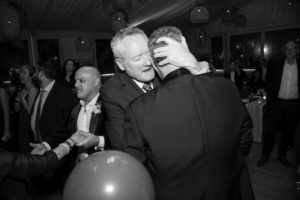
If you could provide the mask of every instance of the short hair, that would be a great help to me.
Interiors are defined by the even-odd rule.
[[[160,38],[163,37],[167,37],[173,39],[178,42],[182,42],[182,40],[181,38],[183,35],[180,29],[174,26],[162,26],[155,30],[154,31],[150,36],[148,43],[149,48],[152,56],[153,60],[155,60],[156,64],[165,59],[165,57],[161,57],[157,58],[154,59],[153,52],[156,48],[165,46],[168,45],[164,42],[158,42],[160,43],[155,42]]]
[[[147,36],[144,31],[139,28],[135,27],[127,27],[122,29],[114,35],[111,41],[111,48],[113,52],[115,58],[119,58],[119,56],[117,52],[116,48],[119,42],[123,40],[126,37],[136,35],[141,35],[146,37],[147,39]]]
[[[57,66],[52,62],[50,61],[46,61],[42,62],[38,62],[40,63],[37,65],[38,72],[43,71],[43,72],[48,79],[56,79]]]
[[[287,49],[287,45],[288,43],[292,43],[294,46],[296,51],[296,55],[300,54],[299,53],[299,47],[295,41],[291,40],[287,41],[286,44],[285,42],[283,47],[282,50],[284,55]]]

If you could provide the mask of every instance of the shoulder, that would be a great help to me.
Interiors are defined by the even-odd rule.
[[[109,90],[113,90],[120,87],[122,83],[122,80],[126,79],[125,75],[121,73],[117,73],[119,74],[116,74],[107,80],[102,86],[100,90],[100,91],[105,93],[106,92],[111,91]]]

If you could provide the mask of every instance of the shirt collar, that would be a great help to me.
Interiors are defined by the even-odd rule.
[[[132,79],[138,86],[138,87],[142,89],[142,88],[145,83],[143,82],[138,81],[134,79]],[[153,83],[151,82],[146,82],[151,85],[152,89],[153,87]]]
[[[42,91],[47,92],[49,93],[53,87],[55,83],[55,80],[54,80],[50,82],[45,88],[41,89]]]
[[[100,94],[99,92],[89,103],[84,102],[86,101],[80,100],[80,104],[83,106],[94,106],[97,102],[98,98]]]
[[[163,80],[163,82],[168,82],[166,81],[172,80],[176,78],[187,74],[191,74],[190,71],[186,70],[188,69],[183,68],[179,68],[179,69],[173,71],[168,74]]]

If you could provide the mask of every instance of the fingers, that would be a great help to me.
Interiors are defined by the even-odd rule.
[[[163,37],[159,38],[156,42],[156,43],[163,42],[167,43],[169,45],[177,42],[173,39],[166,37]]]
[[[38,143],[29,143],[29,146],[33,148],[38,147]]]

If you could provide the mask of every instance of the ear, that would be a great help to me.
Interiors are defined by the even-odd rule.
[[[115,59],[115,61],[117,64],[120,70],[123,71],[125,70],[123,63],[120,59],[116,58],[118,59]]]
[[[99,77],[96,78],[95,84],[96,86],[101,84],[101,78],[99,74]]]
[[[186,43],[186,38],[183,36],[181,36],[181,41],[182,39],[181,43],[187,48],[188,48],[187,41]]]

